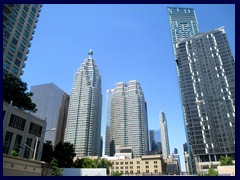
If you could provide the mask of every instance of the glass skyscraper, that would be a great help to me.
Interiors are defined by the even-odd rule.
[[[74,78],[73,87],[71,91],[69,107],[67,122],[64,141],[72,143],[75,147],[76,157],[93,156],[100,156],[101,138],[101,122],[102,100],[101,77],[97,65],[92,57],[93,53],[91,49],[89,52],[89,58],[85,59],[81,66],[77,71]]]
[[[160,129],[158,130],[151,130],[149,131],[150,141],[150,150],[153,152],[154,151],[159,154],[163,153],[162,152],[162,147],[161,140]]]
[[[167,121],[165,115],[165,113],[164,112],[160,112],[160,129],[161,135],[162,147],[162,151],[163,159],[167,159],[170,153],[169,140],[168,134]]]
[[[187,8],[168,7],[169,20],[175,59],[176,63],[179,80],[183,110],[185,127],[187,139],[187,147],[189,154],[189,168],[191,174],[200,169],[200,163],[207,167],[211,163],[218,161],[221,155],[235,157],[235,65],[227,39],[224,28],[219,28],[203,33],[199,33],[196,17],[194,9]],[[179,29],[181,29],[179,34]]]
[[[111,116],[111,103],[112,99],[113,89],[109,89],[108,91],[107,89],[107,102],[106,109],[107,107],[107,112],[106,119],[107,117],[106,124],[105,140],[105,155],[110,155],[110,132]]]
[[[188,38],[177,43],[176,46],[177,57],[176,61],[179,72],[179,77],[182,100],[184,111],[185,121],[188,137],[189,144],[191,145],[192,152],[197,162],[210,162],[219,161],[221,155],[235,157],[235,64],[228,42],[224,28],[221,27],[216,29]]]
[[[32,98],[32,102],[36,104],[37,112],[33,114],[42,119],[46,119],[47,125],[46,129],[48,130],[56,127],[56,131],[47,131],[45,134],[45,139],[43,140],[47,140],[52,141],[53,147],[55,144],[63,140],[58,139],[59,137],[63,136],[62,131],[65,127],[64,125],[66,121],[66,109],[68,108],[68,104],[69,98],[67,94],[53,83],[47,83],[49,84],[45,84],[32,86],[30,90],[33,94]],[[56,142],[56,137],[58,140]]]
[[[33,39],[33,35],[35,31],[36,25],[42,5],[40,4],[3,4],[3,74],[8,73],[12,74],[17,77],[20,77],[23,73],[22,69],[26,66],[25,62],[27,59],[27,55],[29,52],[29,48],[31,45],[31,40]]]
[[[175,46],[178,41],[192,36],[199,33],[199,30],[197,20],[195,13],[195,10],[191,8],[170,7],[168,7],[168,8],[169,19],[171,34],[173,47],[174,51],[174,55],[176,55],[176,48]]]
[[[133,151],[133,157],[140,157],[148,152],[149,147],[148,146],[148,133],[147,114],[147,110],[144,95],[140,86],[139,82],[135,80],[129,81],[128,86],[122,82],[117,83],[112,93],[111,110],[110,136],[111,145],[115,146],[119,145],[123,147],[132,147]],[[109,148],[114,150],[114,146]]]

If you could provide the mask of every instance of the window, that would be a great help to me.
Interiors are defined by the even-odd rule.
[[[119,162],[116,162],[116,165],[119,165]]]
[[[19,68],[21,61],[18,59],[15,60],[15,66],[16,64]]]
[[[140,164],[140,161],[137,161],[137,164]]]
[[[22,136],[21,135],[17,135],[15,140],[14,147],[14,151],[15,149],[18,153],[19,152],[21,144],[23,143],[21,143],[22,141]]]
[[[18,42],[16,38],[13,38],[12,41],[12,43],[16,46]]]
[[[24,19],[21,17],[20,17],[19,21],[23,26],[24,23]]]
[[[28,43],[27,42],[27,41],[24,37],[22,40],[23,45],[24,44]]]
[[[14,33],[14,35],[17,39],[21,36],[20,35],[16,30]]]
[[[9,38],[10,34],[6,31],[3,31],[3,35],[4,37]]]
[[[130,164],[133,164],[132,160],[131,162],[130,160]]]
[[[123,165],[123,162],[120,162],[121,165]]]
[[[14,48],[11,44],[9,47],[9,49],[13,54],[15,50],[15,46]]]
[[[3,153],[8,154],[9,152],[10,145],[12,140],[13,133],[8,131],[7,130],[5,137],[3,151]]]
[[[18,68],[14,66],[13,65],[13,69],[12,69],[14,74],[17,75],[18,73]]]
[[[154,164],[157,164],[157,161],[154,161]]]
[[[128,162],[125,162],[125,164],[128,164]]]
[[[26,18],[26,14],[23,10],[22,12],[22,16],[25,18]]]
[[[17,28],[21,33],[22,27],[19,23],[17,26]]]
[[[146,170],[146,173],[149,173],[149,170]]]
[[[158,170],[154,170],[154,173],[158,173]]]
[[[27,39],[29,35],[29,34],[25,29],[24,35]]]
[[[140,166],[137,166],[137,169],[140,169]]]
[[[28,8],[26,4],[23,9],[24,9],[27,13],[29,8]]]
[[[13,57],[13,55],[9,53],[6,55],[7,59],[11,61]]]
[[[29,158],[30,150],[29,146],[30,147],[31,147],[32,141],[32,139],[31,138],[27,138],[26,145],[28,146],[25,146],[24,157],[25,158]]]
[[[10,65],[11,64],[7,61],[4,61],[4,67],[5,69],[9,69]]]
[[[42,130],[42,126],[36,124],[31,122],[30,125],[29,129],[29,133],[40,137],[41,135]]]
[[[21,43],[20,46],[21,47],[19,47],[22,52],[24,52],[25,48]]]
[[[10,118],[9,125],[9,126],[23,131],[25,126],[26,120],[13,114],[12,114]]]
[[[147,169],[149,169],[149,166],[144,167]]]
[[[156,165],[154,165],[154,168],[158,168],[158,166]]]
[[[149,162],[147,161],[145,161],[145,164],[149,164]]]
[[[18,52],[17,57],[20,57],[18,58],[22,59],[23,55],[21,52]]]

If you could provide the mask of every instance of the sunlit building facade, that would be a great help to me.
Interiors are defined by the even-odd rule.
[[[23,73],[23,69],[26,65],[25,61],[27,61],[27,55],[29,52],[29,47],[31,47],[31,43],[38,19],[41,10],[42,4],[3,4],[3,73],[13,74],[15,76],[19,78]]]
[[[64,141],[69,142],[73,144],[75,148],[76,157],[93,156],[100,156],[101,150],[101,122],[102,100],[101,77],[97,65],[92,57],[93,53],[91,49],[89,52],[89,57],[86,59],[84,61],[75,74],[73,85],[73,87],[71,91],[69,107]]]

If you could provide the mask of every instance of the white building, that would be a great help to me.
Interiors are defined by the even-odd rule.
[[[167,126],[167,122],[164,112],[160,112],[160,125],[161,135],[162,145],[162,149],[163,159],[167,159],[170,153],[169,143],[168,132]]]
[[[71,91],[69,107],[64,141],[74,144],[75,148],[76,157],[93,156],[100,156],[101,136],[101,117],[102,105],[101,82],[101,77],[99,71],[95,62],[92,57],[93,53],[91,49],[89,52],[89,58],[85,59],[81,66],[75,74],[73,85],[73,87]]]
[[[123,147],[132,147],[133,151],[133,157],[140,157],[145,154],[148,150],[148,134],[147,115],[147,111],[145,99],[142,90],[138,81],[132,80],[126,85],[122,82],[117,83],[115,88],[112,93],[111,110],[110,138],[111,141],[110,146],[110,151],[115,149],[116,146],[119,145]],[[116,153],[110,152],[111,155]]]

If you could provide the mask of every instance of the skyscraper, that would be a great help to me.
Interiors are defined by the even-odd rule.
[[[107,98],[106,96],[107,101],[107,105],[106,106],[107,110],[106,119],[107,117],[106,124],[105,140],[105,155],[110,155],[110,140],[111,142],[110,136],[110,132],[111,116],[111,105],[112,97],[113,89],[109,89],[108,91],[107,89]]]
[[[23,74],[23,70],[22,70],[25,66],[25,62],[27,59],[27,55],[29,52],[29,48],[31,45],[31,40],[33,39],[34,29],[36,28],[36,24],[38,20],[39,14],[41,10],[42,4],[3,4],[3,74],[8,73],[12,74],[17,77],[19,77]]]
[[[33,103],[35,103],[38,111],[34,114],[38,117],[42,119],[45,119],[47,123],[47,129],[57,128],[56,131],[47,131],[45,135],[45,140],[53,141],[52,142],[53,146],[54,145],[60,141],[55,142],[56,138],[56,134],[58,134],[58,138],[62,136],[62,129],[66,128],[62,126],[66,120],[66,114],[65,115],[60,115],[65,112],[66,113],[66,109],[68,108],[68,96],[63,90],[58,87],[53,83],[47,83],[49,84],[36,85],[31,87],[30,91],[33,92],[33,96],[31,98]]]
[[[140,86],[139,82],[135,80],[132,81],[129,81],[128,85],[126,85],[122,82],[117,83],[115,88],[112,93],[111,110],[110,138],[111,142],[115,147],[118,145],[125,147],[132,147],[133,151],[133,157],[139,157],[147,153],[148,149],[148,131],[146,105],[144,95]]]
[[[171,34],[172,41],[174,53],[175,57],[176,55],[176,43],[180,40],[187,38],[199,33],[199,30],[197,20],[195,13],[195,10],[191,8],[170,7],[169,7],[168,8],[169,19]]]
[[[170,30],[174,55],[175,61],[176,59],[176,43],[179,41],[192,36],[198,34],[199,32],[198,24],[195,12],[196,11],[192,8],[187,8],[173,7],[169,7],[167,8],[169,17]],[[194,174],[195,172],[195,168],[193,165],[193,158],[191,150],[191,146],[190,148],[189,143],[188,141],[189,151],[189,158],[190,170],[189,168],[190,174]],[[178,76],[179,76],[178,67],[177,69]],[[187,132],[186,132],[186,136],[188,136]],[[186,130],[186,126],[185,129]]]
[[[161,135],[162,147],[162,151],[163,159],[167,159],[170,153],[169,142],[168,133],[167,122],[164,112],[160,112],[160,129]]]
[[[214,162],[219,161],[221,155],[235,157],[235,64],[228,42],[224,28],[222,27],[182,40],[176,44],[176,61],[179,74],[179,79],[187,134],[189,143],[196,162]]]
[[[86,58],[75,74],[73,85],[73,87],[71,91],[68,115],[64,141],[74,144],[75,148],[76,157],[93,156],[100,156],[101,126],[102,95],[101,92],[101,77],[97,65],[92,57],[93,53],[91,49],[88,53],[90,57]]]
[[[150,149],[153,153],[154,150],[155,152],[161,154],[162,152],[162,147],[161,140],[160,129],[158,130],[151,130],[149,131],[150,141]]]

